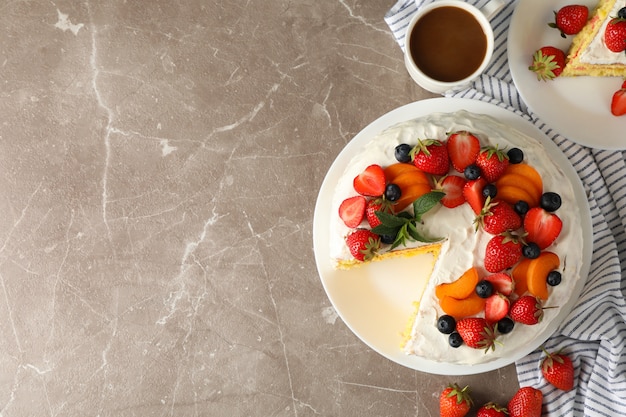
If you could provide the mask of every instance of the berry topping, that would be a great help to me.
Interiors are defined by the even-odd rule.
[[[484,318],[474,317],[468,317],[457,322],[457,330],[466,345],[472,348],[489,350],[490,349],[495,349],[494,341],[495,335],[492,327]]]
[[[529,205],[526,201],[520,200],[514,204],[514,210],[519,214],[523,216],[524,215],[528,212],[529,208],[530,208]]]
[[[514,286],[514,282],[511,276],[505,273],[499,272],[501,273],[496,273],[485,276],[484,279],[492,284],[494,290],[504,295],[509,296],[513,292]]]
[[[606,27],[604,35],[604,39],[606,46],[610,51],[618,53],[626,50],[626,19],[618,17],[615,17],[609,21]]]
[[[533,296],[529,295],[526,295],[519,298],[512,303],[509,314],[511,318],[516,322],[528,325],[533,325],[538,323],[543,317],[543,308],[540,300]]]
[[[622,7],[618,12],[617,17],[624,19],[626,19],[626,7]]]
[[[454,175],[450,175],[443,178],[443,180],[439,182],[437,188],[444,192],[445,196],[441,199],[441,203],[446,207],[453,208],[465,203],[465,198],[463,194],[463,189],[466,183],[465,179],[459,176]]]
[[[358,227],[364,218],[366,207],[366,201],[365,197],[358,195],[360,196],[354,196],[346,199],[339,205],[339,216],[347,227],[352,228]]]
[[[534,52],[533,59],[531,66],[529,66],[529,70],[535,72],[539,81],[547,81],[558,77],[561,73],[565,65],[565,53],[561,50],[555,47],[549,46],[545,46]]]
[[[496,326],[498,333],[502,334],[506,334],[510,333],[513,329],[515,325],[515,323],[512,319],[508,317],[505,317],[498,321],[498,322]]]
[[[587,7],[582,5],[567,5],[554,12],[555,16],[555,22],[547,24],[551,27],[559,29],[563,38],[567,35],[573,35],[580,32],[587,22],[589,11]]]
[[[485,318],[488,322],[492,323],[496,323],[507,315],[509,310],[510,303],[509,299],[505,296],[499,293],[495,293],[486,299],[485,306]]]
[[[411,161],[411,155],[410,155],[412,148],[412,146],[408,144],[404,143],[403,144],[397,145],[395,148],[395,157],[397,161],[403,163],[407,163]]]
[[[540,201],[540,207],[544,209],[549,212],[553,212],[559,209],[561,205],[561,198],[559,194],[552,192],[547,192],[542,195]]]
[[[381,198],[377,198],[368,201],[366,205],[365,212],[365,216],[369,225],[372,228],[376,227],[381,224],[381,222],[376,213],[381,212],[391,213],[391,207],[389,202]]]
[[[495,184],[487,184],[483,189],[482,193],[485,198],[489,197],[492,199],[496,197],[497,193],[497,188]]]
[[[356,260],[363,261],[371,260],[375,255],[380,247],[380,240],[378,236],[369,230],[365,229],[357,229],[349,234],[346,239],[346,242],[351,254]]]
[[[507,152],[507,156],[509,157],[509,162],[512,164],[518,164],[524,161],[524,154],[522,150],[518,148],[512,148]]]
[[[485,232],[495,235],[508,231],[516,230],[522,226],[522,221],[520,215],[516,213],[514,209],[507,202],[499,201],[492,202],[488,198],[481,213],[476,219],[477,227],[482,227]]]
[[[418,144],[412,149],[413,161],[415,166],[425,172],[435,175],[445,175],[449,170],[449,161],[447,147],[441,141],[433,139],[428,139],[424,140],[418,140]]]
[[[487,244],[485,253],[484,264],[486,270],[491,273],[500,272],[512,266],[520,260],[521,256],[521,244],[517,238],[509,233],[505,233],[493,237]]]
[[[477,179],[468,181],[465,185],[463,189],[463,194],[465,199],[473,210],[475,214],[479,215],[482,211],[485,203],[485,199],[482,194],[483,189],[487,183],[482,177]]]
[[[476,165],[480,168],[482,175],[487,182],[494,182],[497,180],[503,175],[509,164],[508,155],[496,146],[494,147],[489,147],[482,150],[479,154],[476,160]]]
[[[558,286],[561,282],[562,278],[562,274],[558,271],[552,271],[548,273],[546,280],[547,284],[551,286]]]
[[[470,165],[474,163],[480,151],[480,143],[478,138],[470,132],[464,131],[460,131],[455,133],[450,134],[446,143],[451,163],[455,170],[461,173]]]
[[[455,331],[449,335],[449,337],[448,341],[450,346],[454,348],[458,348],[459,347],[463,344],[463,340],[459,333]]]
[[[543,250],[552,244],[556,239],[560,233],[562,228],[562,221],[556,214],[551,213],[540,207],[536,207],[529,210],[524,217],[524,229],[527,233],[526,240],[528,242],[534,242]]]
[[[470,164],[472,165],[467,166],[464,171],[464,175],[467,180],[475,180],[479,178],[481,174],[480,169],[477,165],[474,164]]]
[[[453,316],[447,315],[444,315],[440,316],[437,322],[437,328],[441,333],[446,334],[450,334],[455,330],[456,326],[456,321]]]
[[[481,298],[488,298],[492,295],[494,291],[493,284],[490,282],[486,280],[480,280],[477,284],[475,288],[475,291],[477,295]]]
[[[541,251],[541,250],[538,245],[534,242],[530,242],[526,244],[525,244],[522,249],[522,255],[526,258],[531,259],[535,259],[540,255]]]
[[[386,184],[385,175],[381,166],[373,164],[369,166],[361,173],[354,178],[353,183],[354,190],[361,195],[377,197],[383,195]]]
[[[399,200],[402,194],[401,189],[397,184],[391,183],[386,186],[385,190],[384,195],[386,199],[392,202]]]

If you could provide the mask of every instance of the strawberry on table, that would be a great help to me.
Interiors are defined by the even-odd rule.
[[[527,234],[525,238],[527,242],[534,242],[543,250],[552,244],[559,235],[562,229],[562,221],[556,214],[551,213],[540,207],[536,207],[529,210],[524,217],[524,229]]]
[[[538,80],[543,81],[551,80],[559,76],[565,66],[565,53],[561,50],[552,46],[544,46],[539,49],[533,54],[532,63],[529,67],[530,70],[536,73]]]
[[[339,205],[339,217],[343,220],[345,225],[350,228],[355,228],[360,225],[365,215],[366,203],[366,198],[360,195],[347,198]]]
[[[546,354],[546,356],[543,360],[541,366],[542,373],[545,379],[551,384],[557,388],[566,391],[568,391],[572,389],[574,385],[574,367],[571,359],[565,354],[560,351],[551,354],[542,348]]]
[[[451,384],[442,391],[439,398],[440,417],[463,417],[467,415],[473,404],[473,401],[470,396],[470,391],[468,385],[461,389],[457,384]]]
[[[466,202],[465,198],[463,194],[463,190],[466,183],[466,180],[462,177],[454,175],[445,176],[440,182],[437,183],[437,188],[445,193],[445,196],[440,201],[445,207],[454,208]]]
[[[567,35],[573,35],[579,33],[583,28],[587,22],[589,11],[587,7],[583,5],[567,5],[554,12],[555,16],[555,22],[547,24],[551,27],[559,29],[563,38]]]
[[[479,417],[506,417],[509,415],[507,409],[504,407],[502,407],[497,404],[493,402],[488,402],[490,403],[485,404],[478,409],[476,416]]]
[[[383,168],[378,165],[374,164],[369,166],[362,172],[354,178],[353,183],[354,190],[358,193],[364,196],[369,196],[376,197],[381,196],[385,192],[386,184],[385,176]]]
[[[467,346],[476,349],[486,349],[484,350],[495,349],[494,339],[495,341],[495,334],[493,328],[484,318],[478,317],[469,317],[461,319],[457,322],[456,329]]]
[[[541,417],[542,409],[543,395],[541,391],[532,387],[521,387],[514,395],[509,402],[507,407],[510,417]]]
[[[531,295],[526,295],[519,298],[512,303],[509,313],[510,317],[516,322],[528,325],[533,325],[539,323],[543,317],[543,307],[541,303],[541,300]]]
[[[482,177],[489,183],[495,182],[497,180],[502,176],[509,165],[509,159],[507,154],[503,151],[499,149],[497,145],[494,147],[488,147],[481,150],[476,160],[476,165],[480,168]]]
[[[487,271],[493,273],[500,272],[511,267],[520,260],[522,253],[522,245],[517,237],[507,232],[492,237],[487,244],[485,252],[484,266]]]
[[[459,131],[449,135],[446,144],[451,163],[456,171],[463,173],[466,167],[474,163],[480,151],[480,143],[478,137],[467,131]]]
[[[356,260],[363,261],[367,261],[372,259],[380,248],[380,237],[367,229],[357,229],[349,234],[346,239],[346,243],[352,255]]]
[[[424,140],[418,140],[418,144],[412,149],[413,162],[415,166],[425,172],[435,175],[445,175],[449,170],[449,160],[447,148],[441,141],[434,139],[428,139]]]
[[[626,18],[618,17],[613,17],[608,23],[605,30],[604,36],[604,40],[607,47],[610,51],[618,53],[626,50]]]

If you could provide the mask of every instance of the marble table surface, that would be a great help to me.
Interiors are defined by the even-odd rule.
[[[336,315],[320,282],[313,256],[312,225],[317,192],[331,163],[344,146],[367,124],[396,107],[432,96],[414,85],[404,69],[401,53],[382,18],[394,2],[357,0],[232,0],[227,2],[192,0],[31,1],[9,0],[0,5],[0,297],[0,416],[294,416],[437,416],[437,395],[449,381],[476,387],[475,401],[506,401],[519,387],[513,366],[477,376],[436,376],[407,369],[384,358],[360,341]]]

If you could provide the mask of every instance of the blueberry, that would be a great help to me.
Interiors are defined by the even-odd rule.
[[[386,186],[385,193],[385,198],[390,201],[397,201],[401,196],[401,190],[400,188],[397,184],[391,183]]]
[[[559,194],[552,192],[545,192],[541,197],[540,202],[540,206],[547,211],[552,212],[556,211],[561,205],[561,198]]]
[[[463,340],[458,332],[454,332],[449,335],[449,345],[454,348],[458,348],[459,347],[463,344]]]
[[[411,161],[411,157],[410,153],[412,149],[411,145],[405,144],[400,144],[395,147],[395,157],[397,161],[401,162],[406,163]]]
[[[508,317],[505,317],[498,321],[497,325],[497,331],[502,334],[506,334],[509,333],[513,330],[514,326],[514,321]]]
[[[482,280],[477,283],[477,284],[475,288],[475,291],[477,295],[481,298],[487,298],[491,296],[493,292],[493,285],[490,281]]]
[[[521,200],[516,203],[515,202],[514,208],[515,212],[523,216],[524,215],[528,212],[529,208],[530,208],[528,203],[522,200]]]
[[[541,250],[539,246],[535,243],[533,242],[528,242],[527,244],[523,246],[522,251],[523,256],[530,259],[536,259],[540,254]]]
[[[562,275],[560,272],[556,271],[551,271],[547,276],[547,284],[551,286],[556,286],[560,284],[561,283]]]
[[[622,7],[618,12],[617,16],[620,18],[625,19],[626,19],[626,7]]]
[[[391,244],[395,241],[396,237],[395,235],[388,234],[384,234],[379,236],[382,244]]]
[[[495,184],[488,184],[483,188],[482,193],[483,197],[487,198],[489,196],[492,200],[497,194],[497,189]]]
[[[509,157],[509,162],[512,164],[518,164],[522,162],[524,158],[524,154],[522,150],[518,148],[512,148],[507,152],[507,156]]]
[[[464,173],[465,178],[469,180],[474,180],[479,178],[481,174],[480,168],[476,165],[475,164],[471,164],[465,168]]]
[[[437,323],[437,327],[440,332],[444,334],[449,334],[451,333],[455,330],[456,326],[456,321],[453,316],[447,315],[443,315],[438,319]]]

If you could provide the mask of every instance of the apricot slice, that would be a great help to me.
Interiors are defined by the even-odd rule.
[[[542,252],[538,257],[530,262],[527,272],[527,279],[528,291],[535,296],[545,301],[548,297],[548,293],[547,276],[549,272],[558,268],[560,264],[560,259],[555,253],[549,252]]]
[[[530,207],[535,207],[539,205],[539,200],[534,198],[532,195],[522,188],[516,186],[508,185],[504,185],[497,188],[497,194],[498,198],[502,199],[510,204],[515,205],[518,201],[522,200],[527,202]]]
[[[402,163],[398,162],[390,165],[385,168],[384,169],[385,178],[387,179],[387,182],[393,182],[392,180],[401,174],[405,172],[409,172],[420,171],[415,165],[408,163]]]
[[[519,296],[524,295],[528,290],[528,282],[527,278],[528,274],[528,269],[532,259],[524,258],[515,266],[511,272],[511,276],[515,282],[515,287],[514,292]]]
[[[464,299],[470,296],[475,290],[475,288],[479,280],[478,272],[476,268],[472,267],[465,272],[456,280],[450,283],[439,284],[435,289],[435,294],[440,300],[445,296],[450,296],[457,299]]]
[[[527,178],[534,186],[538,191],[540,195],[543,193],[543,184],[541,176],[533,167],[527,164],[509,164],[503,176],[509,174],[515,174],[520,175]]]
[[[484,310],[485,304],[485,299],[481,298],[474,292],[471,295],[464,299],[459,299],[449,296],[444,296],[440,301],[440,306],[444,312],[458,319],[478,314]]]
[[[400,174],[393,179],[388,181],[390,183],[394,183],[398,185],[402,189],[409,186],[416,184],[430,184],[429,180],[425,173],[419,170],[414,171],[407,171]]]
[[[429,184],[425,184],[417,183],[419,184],[414,184],[405,189],[401,188],[402,192],[401,196],[395,203],[392,207],[394,212],[397,213],[403,210],[411,204],[417,199],[423,195],[428,193],[432,190]]]
[[[511,186],[524,189],[529,195],[531,195],[534,201],[539,201],[541,197],[542,193],[542,188],[537,187],[533,182],[526,177],[518,174],[506,174],[496,181],[496,186],[498,190],[503,187],[507,186]]]

